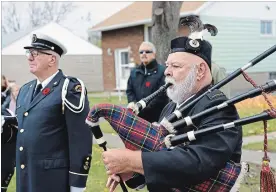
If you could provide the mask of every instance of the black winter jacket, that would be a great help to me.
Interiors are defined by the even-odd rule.
[[[128,103],[133,102],[137,102],[151,94],[157,90],[163,85],[165,84],[165,75],[164,77],[165,66],[157,63],[154,59],[152,62],[145,66],[141,64],[132,70],[129,78],[126,92],[128,101]],[[165,107],[169,100],[165,92],[161,94],[152,101],[150,103],[146,108],[139,113],[140,117],[150,122],[157,122],[161,112],[164,107]]]

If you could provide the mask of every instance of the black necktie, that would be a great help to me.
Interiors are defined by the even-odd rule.
[[[38,84],[33,95],[33,100],[35,98],[37,94],[41,91],[42,87],[42,85],[40,84]]]

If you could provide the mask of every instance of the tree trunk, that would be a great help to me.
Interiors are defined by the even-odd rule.
[[[180,9],[182,5],[183,2],[173,1],[153,1],[152,10],[152,37],[153,43],[156,47],[157,51],[156,55],[156,59],[160,64],[164,64],[167,59],[170,49],[170,42],[174,37],[175,39],[178,29],[179,25],[179,21]]]

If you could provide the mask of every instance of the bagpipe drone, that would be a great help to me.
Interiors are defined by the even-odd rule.
[[[172,83],[168,82],[158,90],[146,98],[139,101],[133,108],[125,108],[111,104],[98,104],[93,106],[87,116],[86,123],[90,126],[98,144],[102,147],[106,148],[107,143],[102,134],[99,124],[99,118],[104,118],[118,134],[127,149],[134,150],[148,151],[149,152],[153,151],[168,150],[180,144],[186,143],[187,141],[191,142],[206,135],[215,133],[227,129],[260,121],[264,121],[265,135],[266,139],[266,121],[271,119],[276,118],[276,111],[265,94],[276,91],[276,80],[272,80],[260,86],[256,85],[244,71],[255,65],[276,51],[276,44],[270,48],[253,59],[242,67],[236,70],[192,101],[176,110],[170,115],[162,120],[160,124],[147,122],[147,121],[137,116],[140,110],[146,107],[151,100],[157,95],[166,90]],[[258,96],[263,95],[271,109],[265,111],[259,114],[239,119],[229,123],[206,128],[195,131],[187,131],[186,128],[192,125],[199,118],[205,117],[209,115],[217,112],[244,100]],[[256,88],[229,99],[222,103],[192,116],[183,117],[184,111],[194,105],[207,94],[225,85],[241,74],[249,82]],[[183,24],[189,26],[191,33],[189,37],[191,39],[189,43],[191,47],[201,42],[202,38],[202,30],[207,29],[212,35],[216,35],[217,29],[213,26],[209,24],[203,25],[199,19],[194,16],[186,17]],[[263,167],[261,177],[261,191],[270,192],[276,189],[275,180],[269,166],[269,159],[267,155],[267,141],[265,138],[265,155],[263,159]],[[198,190],[203,183],[192,187],[193,190]],[[241,167],[230,167],[239,173]],[[235,184],[236,179],[227,184],[231,187]],[[229,174],[229,165],[222,169]],[[219,189],[221,184],[217,183]]]

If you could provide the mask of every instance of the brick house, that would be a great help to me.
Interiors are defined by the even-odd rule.
[[[256,56],[272,46],[276,39],[276,12],[268,11],[265,7],[267,6],[272,10],[276,9],[276,2],[270,2],[193,2],[183,2],[180,12],[180,18],[187,15],[194,14],[199,15],[203,22],[214,24],[218,29],[218,35],[215,37],[207,36],[206,39],[210,41],[214,47],[213,56],[213,60],[221,66],[225,67],[229,73],[245,64]],[[92,31],[100,31],[102,35],[103,67],[104,90],[125,90],[131,68],[140,62],[138,51],[141,41],[151,41],[151,30],[152,2],[146,2],[135,2],[90,29]],[[258,66],[251,70],[257,83],[264,83],[267,79],[276,77],[276,54],[259,63],[262,67]],[[238,93],[252,87],[245,82],[239,83],[238,87],[234,80],[231,84],[232,92]],[[252,38],[257,40],[259,46],[252,46],[249,44],[256,45],[256,43],[252,42]],[[246,49],[250,49],[250,51],[243,54],[239,54]],[[180,27],[179,34],[184,33]],[[242,81],[241,77],[235,81]],[[228,10],[236,10],[230,12]],[[240,41],[243,37],[243,42]]]

